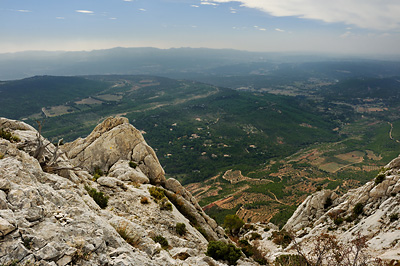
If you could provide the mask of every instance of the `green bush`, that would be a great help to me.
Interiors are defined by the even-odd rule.
[[[267,265],[268,262],[267,261],[265,258],[254,258],[255,261],[261,265]]]
[[[352,215],[347,216],[344,220],[347,222],[349,222],[349,223],[354,221],[355,219],[356,218]]]
[[[251,235],[250,240],[254,240],[261,239],[261,235],[256,232],[252,232]]]
[[[165,210],[172,211],[173,209],[172,204],[168,201],[167,197],[163,197],[160,202],[159,204],[160,206],[160,210]]]
[[[354,215],[357,216],[363,213],[363,209],[364,205],[362,203],[358,203],[354,206],[353,211]]]
[[[247,240],[243,239],[238,241],[238,245],[241,249],[241,250],[247,257],[251,257],[254,253],[253,251],[253,247]]]
[[[26,238],[23,238],[23,243],[24,247],[30,250],[32,248],[33,240],[32,242],[33,238],[28,237],[24,237]]]
[[[176,231],[180,236],[181,234],[181,236],[186,234],[187,230],[186,229],[186,225],[183,223],[177,223],[176,226]]]
[[[398,220],[398,213],[394,213],[392,214],[391,214],[389,218],[390,218],[390,222],[394,222],[394,221]]]
[[[19,142],[20,140],[20,138],[2,129],[0,129],[0,138],[1,138],[5,139],[11,142]]]
[[[148,190],[151,196],[157,200],[160,200],[165,197],[164,189],[158,187],[152,186],[153,187],[149,187]]]
[[[104,175],[104,172],[100,169],[101,168],[96,166],[94,169],[93,177],[94,181],[97,181],[97,179]]]
[[[160,235],[156,235],[158,236],[152,237],[153,241],[160,244],[163,249],[167,249],[169,247],[169,243],[168,243],[167,239]]]
[[[0,153],[0,160],[4,158],[5,155],[2,153]]]
[[[135,162],[131,161],[130,160],[129,165],[131,168],[136,168],[137,166],[137,164]]]
[[[106,208],[108,204],[108,200],[109,198],[108,196],[104,196],[103,192],[100,191],[100,192],[95,189],[88,186],[85,186],[85,188],[90,196],[94,199],[94,200],[102,209]]]
[[[334,220],[334,224],[338,226],[342,224],[344,220],[342,217],[336,217]]]
[[[332,199],[330,198],[331,197],[327,198],[324,204],[324,209],[326,209],[330,207],[333,203]]]
[[[242,226],[244,225],[244,222],[235,214],[231,215],[227,215],[224,220],[224,227],[228,230],[231,235],[237,234]]]
[[[383,173],[381,173],[377,175],[375,179],[375,183],[376,185],[381,183],[383,182],[385,178],[385,174]]]
[[[211,257],[215,259],[216,260],[222,260],[227,261],[231,265],[236,265],[238,259],[242,256],[241,251],[240,249],[236,247],[232,244],[227,244],[221,241],[210,241],[207,250],[206,255]]]

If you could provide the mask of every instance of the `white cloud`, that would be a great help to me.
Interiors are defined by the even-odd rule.
[[[134,0],[124,0],[122,1],[128,2],[132,2]]]
[[[210,2],[202,0],[201,5],[208,5],[217,6],[219,5],[213,2]]]
[[[113,17],[108,18],[111,20],[116,20],[118,18]]]
[[[346,38],[349,37],[353,35],[352,32],[348,31],[343,34],[339,36],[342,38]]]
[[[80,13],[89,14],[93,14],[94,12],[93,11],[85,10],[76,10],[76,12]]]
[[[284,32],[286,31],[278,28],[274,29],[279,32]]]
[[[146,10],[147,9],[140,8],[139,11],[141,11],[145,12]]]
[[[191,7],[198,8],[200,6],[196,5],[191,5]]]
[[[27,10],[17,10],[18,12],[27,13],[31,12],[33,11]]]
[[[63,17],[56,17],[56,19],[60,19],[61,20],[66,19]]]
[[[266,31],[266,29],[264,28],[259,28],[260,31]]]
[[[400,1],[396,0],[387,0],[383,1],[371,0],[338,0],[332,1],[310,0],[221,0],[213,0],[214,3],[223,3],[238,2],[245,7],[258,9],[271,15],[279,17],[290,16],[307,19],[312,19],[319,20],[330,23],[344,23],[350,25],[354,25],[361,28],[380,30],[393,30],[400,29]],[[211,3],[203,0],[202,4]]]
[[[236,11],[231,11],[230,13],[234,14],[238,13]]]

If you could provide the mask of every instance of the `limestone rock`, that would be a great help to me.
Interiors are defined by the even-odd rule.
[[[128,220],[122,217],[113,217],[109,222],[116,230],[122,237],[123,234],[123,237],[128,243],[133,244],[139,244],[141,240],[141,238],[146,236],[147,235],[144,230],[134,224]]]
[[[97,179],[97,183],[101,184],[100,185],[112,188],[117,188],[119,186],[123,186],[123,182],[116,178],[110,177],[106,176],[108,177],[101,177]]]
[[[0,190],[6,191],[10,190],[10,183],[9,181],[5,179],[1,179],[0,182]]]
[[[70,265],[146,265],[150,266],[167,265],[205,265],[205,253],[208,242],[181,212],[174,206],[171,211],[160,208],[160,203],[151,197],[148,188],[152,186],[147,182],[165,184],[164,172],[154,152],[145,142],[140,133],[123,118],[110,118],[97,127],[86,139],[81,139],[65,147],[73,157],[61,156],[57,163],[72,169],[52,173],[44,172],[38,160],[46,160],[54,151],[54,146],[41,158],[37,159],[31,156],[34,146],[23,146],[0,138],[0,152],[7,155],[0,161],[0,234],[2,238],[0,253],[0,265],[8,264],[16,260],[26,264],[61,266]],[[186,196],[185,208],[193,211],[209,235],[218,236],[220,230],[207,215],[199,211],[198,203],[183,189],[181,194]],[[30,143],[38,137],[35,129],[21,122],[1,118],[0,122],[8,127],[7,129],[20,137],[22,143]],[[109,175],[105,175],[94,181],[93,176],[83,169],[74,169],[80,162],[80,158],[84,158],[88,168],[101,165],[104,170],[110,170]],[[87,185],[109,197],[108,206],[102,210],[85,189]],[[177,251],[176,259],[151,238],[160,235],[167,239],[171,249]],[[183,236],[178,235],[175,229],[177,222],[186,224],[187,233]],[[187,263],[182,259],[185,252],[193,262]],[[135,163],[137,167],[129,167],[130,160]],[[174,188],[182,188],[176,180]],[[91,154],[90,159],[80,154]],[[106,149],[111,143],[115,149]],[[214,265],[226,265],[216,261]],[[145,203],[141,202],[144,197],[148,199]],[[42,139],[46,144],[48,140]]]
[[[35,131],[35,129],[31,126],[23,122],[6,118],[0,117],[0,128],[6,128],[13,131],[17,130],[26,131]]]
[[[129,161],[125,160],[120,160],[117,162],[110,168],[108,176],[112,177],[116,177],[122,181],[129,181],[140,184],[145,184],[150,183],[150,181],[148,177],[140,170],[139,166],[133,167],[129,166]]]
[[[282,229],[289,231],[298,231],[303,228],[308,227],[321,217],[327,210],[331,206],[323,206],[328,202],[328,198],[332,203],[337,197],[336,193],[328,190],[322,190],[312,195],[308,196],[304,202],[297,208],[295,212]]]
[[[71,143],[63,145],[63,150],[67,152],[68,157],[75,166],[81,165],[89,171],[93,172],[95,168],[99,168],[105,172],[111,171],[112,166],[120,160],[133,161],[137,164],[145,166],[146,171],[142,171],[149,179],[154,184],[163,184],[165,181],[165,173],[159,162],[153,149],[148,146],[139,130],[129,124],[128,119],[120,117],[109,117],[96,127],[89,136],[84,139],[80,138]],[[140,179],[144,180],[143,176],[136,172]]]
[[[334,235],[338,240],[340,244],[349,244],[361,237],[365,237],[367,241],[366,253],[370,255],[372,259],[379,258],[387,262],[400,260],[400,255],[398,251],[400,247],[399,241],[400,237],[400,220],[398,219],[400,212],[400,170],[400,156],[387,165],[382,173],[385,177],[381,183],[377,184],[373,180],[358,188],[349,191],[341,197],[336,197],[332,192],[326,191],[321,191],[309,196],[297,209],[287,223],[283,228],[294,233],[297,237],[296,242],[308,250],[312,249],[315,242],[316,237],[326,233]],[[263,234],[262,239],[260,242],[259,250],[269,255],[272,260],[279,254],[291,253],[292,244],[286,250],[280,249],[273,243],[267,239],[271,236]],[[327,198],[332,198],[332,205],[328,208],[323,208]],[[355,206],[359,207],[358,212],[355,212]]]
[[[178,195],[180,195],[188,201],[189,201],[195,205],[197,209],[198,208],[201,208],[198,204],[196,199],[192,196],[190,192],[185,189],[177,180],[173,178],[170,178],[166,180],[165,184],[165,188],[177,194]]]
[[[1,236],[4,236],[8,234],[16,229],[17,228],[5,219],[0,217],[0,232]]]

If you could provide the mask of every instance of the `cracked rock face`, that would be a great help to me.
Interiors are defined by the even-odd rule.
[[[123,118],[109,118],[101,124],[85,139],[79,139],[67,146],[69,159],[65,156],[59,157],[59,163],[72,168],[83,158],[86,167],[100,166],[109,171],[109,175],[104,175],[94,181],[93,176],[86,171],[75,168],[67,170],[64,175],[45,172],[37,160],[30,155],[34,147],[27,146],[20,150],[20,144],[36,138],[37,132],[31,127],[21,122],[0,118],[0,125],[21,139],[20,143],[13,143],[0,138],[0,153],[4,155],[0,161],[0,265],[17,262],[21,265],[50,265],[54,266],[77,265],[142,265],[146,266],[169,265],[226,265],[204,255],[209,242],[173,204],[171,210],[161,208],[161,203],[149,194],[150,183],[161,184],[165,183],[164,173],[153,150],[145,142],[142,135]],[[204,229],[217,239],[223,229],[216,226],[215,222],[199,209],[197,202],[176,180],[171,180],[171,189],[180,191],[165,190],[165,194],[182,195],[186,198],[187,210],[194,211],[190,216],[197,215],[203,222]],[[90,187],[108,198],[108,204],[103,210],[89,194]],[[157,236],[163,236],[168,242],[169,248],[164,249],[152,239]],[[177,223],[185,224],[187,231],[183,236],[178,234],[175,228]],[[258,265],[247,260],[239,260],[238,265]],[[162,202],[169,203],[168,199],[164,198]],[[136,163],[129,165],[130,160]]]
[[[297,208],[295,212],[282,229],[289,231],[298,231],[313,224],[313,222],[321,217],[330,206],[326,206],[327,201],[330,200],[331,202],[337,199],[337,194],[333,192],[328,190],[322,190],[312,195],[308,196],[304,202]]]

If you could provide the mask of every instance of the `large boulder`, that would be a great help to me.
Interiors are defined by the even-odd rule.
[[[124,160],[120,160],[112,166],[109,171],[108,176],[115,177],[123,181],[130,181],[139,184],[144,184],[151,183],[149,179],[141,170],[136,164],[132,162],[130,166],[130,161]]]
[[[98,168],[105,172],[112,170],[112,166],[120,160],[132,161],[140,168],[141,172],[145,174],[153,184],[163,184],[165,181],[165,173],[159,162],[154,150],[146,143],[140,131],[130,124],[127,118],[121,117],[109,117],[96,127],[88,137],[84,138],[80,138],[70,143],[66,143],[62,148],[67,154],[70,161],[76,166],[81,166],[90,172],[94,172],[95,169]]]

